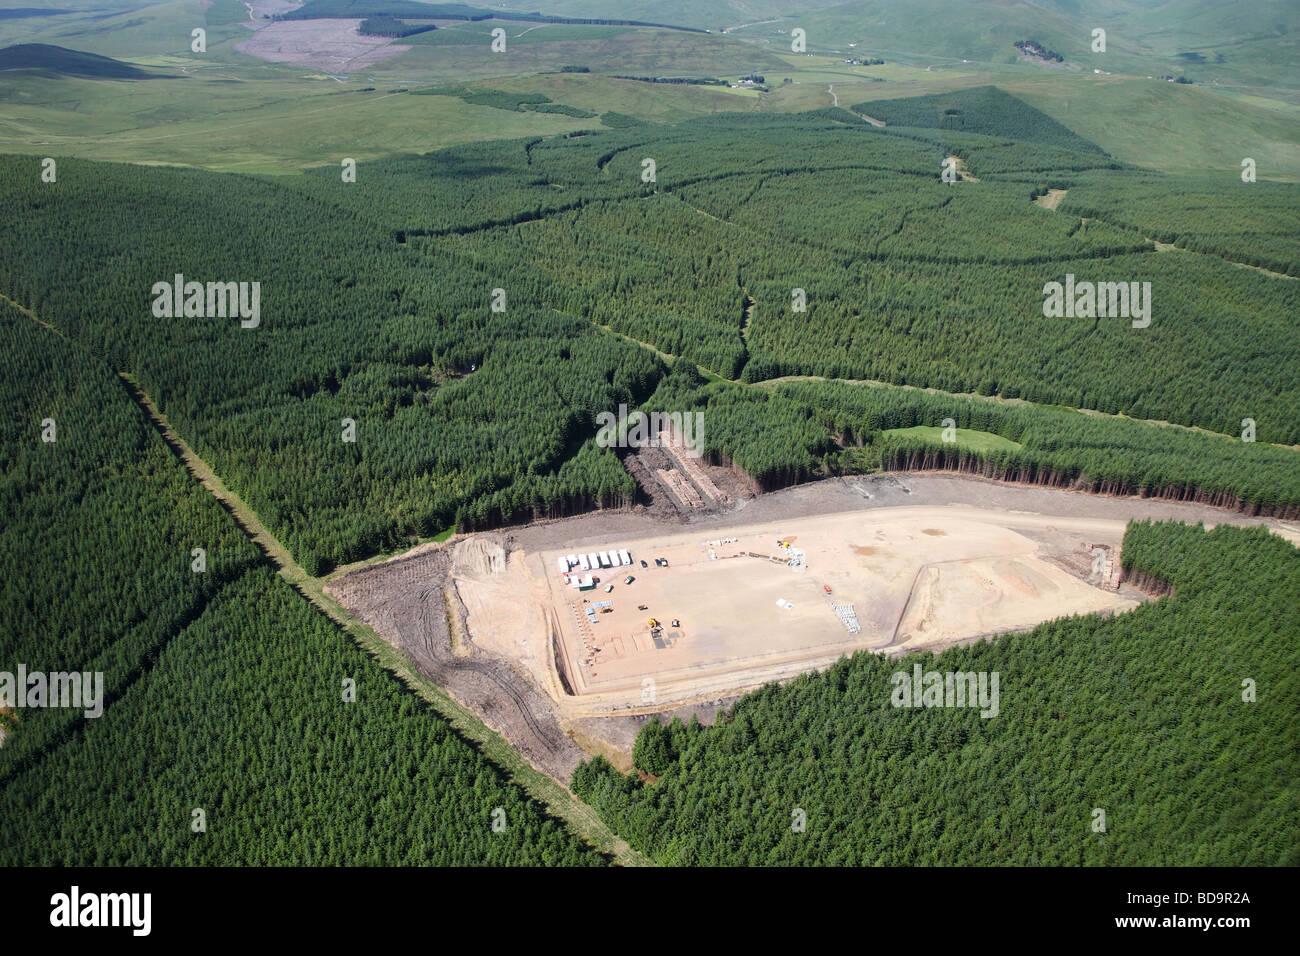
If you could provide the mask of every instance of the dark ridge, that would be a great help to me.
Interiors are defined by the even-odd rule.
[[[995,86],[989,85],[950,93],[863,102],[850,107],[854,112],[871,116],[893,127],[939,129],[1008,137],[1015,140],[1068,149],[1078,152],[1107,154],[1099,147],[1049,116]]]
[[[14,45],[0,49],[0,70],[28,70],[60,75],[94,78],[115,79],[138,79],[171,78],[161,74],[151,73],[111,58],[48,44],[32,43]]]
[[[448,4],[418,2],[414,0],[308,0],[301,8],[273,17],[278,20],[343,19],[378,17],[413,19],[435,19],[477,22],[491,19],[509,21],[578,25],[602,25],[648,27],[705,34],[707,30],[677,25],[625,19],[564,17],[534,12],[527,13],[483,8],[454,3]]]
[[[73,10],[63,9],[21,8],[12,8],[10,9],[0,9],[0,20],[32,18],[43,16],[51,16],[67,14],[77,12]]]

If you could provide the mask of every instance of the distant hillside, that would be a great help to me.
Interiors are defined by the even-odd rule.
[[[808,14],[842,5],[847,0],[551,0],[546,6],[547,12],[578,17],[627,17],[665,21],[704,28],[716,33],[723,29]]]
[[[705,32],[693,27],[655,21],[632,20],[616,16],[612,18],[570,17],[534,12],[525,13],[507,10],[472,7],[464,4],[426,3],[415,0],[307,0],[301,8],[279,15],[277,19],[289,20],[376,17],[412,19],[444,19],[474,21],[493,19],[542,23],[597,25],[647,26],[698,32]]]
[[[302,8],[282,15],[283,19],[369,16],[378,13],[409,18],[472,19],[498,18],[511,20],[528,19],[546,22],[601,23],[667,26],[673,25],[717,32],[727,27],[789,16],[799,11],[818,10],[842,4],[846,0],[553,0],[541,7],[542,12],[523,13],[498,7],[492,9],[459,3],[424,3],[417,0],[308,0]]]
[[[1195,82],[1246,83],[1297,87],[1300,71],[1295,70],[1294,38],[1300,31],[1300,5],[1293,0],[1253,0],[1249,3],[1226,3],[1221,0],[1007,0],[954,3],[948,0],[847,0],[828,7],[822,0],[789,0],[778,15],[798,14],[775,23],[764,16],[744,17],[749,26],[735,32],[738,37],[776,49],[789,49],[789,28],[805,28],[809,53],[846,53],[853,42],[859,51],[989,63],[1017,63],[1016,41],[1032,39],[1062,55],[1064,63],[1049,69],[1112,72],[1155,77],[1185,73]],[[691,25],[703,18],[718,19],[735,6],[732,0],[667,0],[658,17]],[[1107,30],[1106,52],[1093,52],[1093,29]],[[568,13],[584,0],[552,0],[555,12]],[[614,0],[591,0],[592,16],[616,4]],[[624,15],[637,16],[644,0],[631,0]],[[680,5],[693,7],[699,15],[675,18]]]
[[[30,70],[70,76],[113,79],[144,79],[159,78],[159,74],[147,72],[112,58],[47,44],[32,43],[14,45],[0,49],[0,71],[11,70]]]
[[[307,0],[301,8],[277,15],[277,19],[291,20],[296,19],[351,18],[383,15],[419,19],[455,19],[472,20],[490,18],[494,12],[488,9],[456,3],[426,3],[415,0]]]
[[[67,9],[39,8],[12,8],[8,9],[0,9],[0,20],[29,18],[51,16],[75,12]]]
[[[1048,115],[994,86],[984,86],[954,92],[915,97],[869,101],[853,105],[854,111],[882,121],[891,126],[953,130],[1006,137],[1020,141],[1087,152],[1104,153],[1098,146],[1075,133]]]

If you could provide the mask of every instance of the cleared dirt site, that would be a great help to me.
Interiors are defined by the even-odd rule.
[[[682,519],[644,508],[605,512],[455,538],[337,577],[327,589],[546,772],[564,781],[583,757],[598,752],[625,766],[639,724],[651,713],[697,714],[705,721],[737,695],[769,681],[787,679],[861,649],[895,656],[933,650],[1073,614],[1124,612],[1146,596],[1119,581],[1119,549],[1127,520],[1138,518],[1267,525],[1292,539],[1296,529],[1197,505],[1084,494],[933,474],[829,480],[737,501],[731,510]]]
[[[410,50],[410,46],[394,44],[391,38],[361,35],[358,29],[361,20],[254,21],[245,24],[256,33],[235,44],[235,49],[244,54],[271,62],[313,67],[334,71],[361,70]]]
[[[1028,626],[1062,615],[1127,609],[1137,602],[1118,594],[1106,571],[1123,535],[1124,521],[1055,518],[938,506],[860,511],[696,532],[615,540],[575,540],[571,548],[514,554],[502,573],[457,580],[474,640],[536,668],[549,644],[562,687],[550,689],[569,716],[588,716],[728,695],[829,663],[860,648],[901,653]],[[1097,549],[1098,574],[1080,560],[1092,582],[1063,570],[1070,558],[1091,553]],[[570,556],[596,555],[600,568],[563,573]],[[522,635],[512,646],[499,640],[505,630]],[[632,565],[619,565],[619,551],[631,556]]]

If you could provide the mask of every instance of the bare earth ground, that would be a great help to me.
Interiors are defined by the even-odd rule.
[[[945,647],[1072,613],[1121,612],[1143,598],[1127,586],[1116,591],[1092,573],[1093,547],[1102,546],[1113,568],[1126,521],[1143,518],[1266,526],[1300,544],[1300,528],[1203,506],[1006,484],[965,476],[911,473],[825,480],[733,502],[733,508],[682,515],[674,508],[635,508],[543,522],[431,544],[331,580],[326,589],[519,749],[535,765],[563,782],[586,755],[599,752],[625,768],[635,735],[648,713],[697,714],[705,723],[747,688],[824,666],[857,648],[895,655]],[[635,564],[602,572],[599,589],[581,593],[561,583],[555,556],[612,547],[628,548]],[[829,605],[852,603],[862,633],[849,634]],[[778,563],[789,559],[776,540],[792,538],[791,547],[805,552],[805,572]],[[593,628],[582,611],[584,600],[614,602]],[[661,620],[664,647],[655,646],[647,621],[651,615]],[[451,630],[462,631],[460,657],[452,652]],[[667,557],[669,568],[654,567],[653,557]]]
[[[240,0],[250,11],[253,20],[260,21],[264,15],[269,16],[281,15],[301,7],[302,3],[297,0],[250,0]]]
[[[410,658],[418,671],[447,690],[461,704],[472,709],[488,727],[502,735],[535,766],[557,779],[566,780],[584,754],[561,730],[552,706],[517,669],[515,663],[470,642],[463,657],[452,652],[451,628],[464,629],[465,609],[456,590],[454,570],[472,581],[473,575],[491,573],[489,563],[464,562],[467,550],[504,553],[495,537],[481,535],[451,543],[423,545],[404,555],[350,573],[327,584],[325,591]],[[516,639],[512,633],[500,635],[502,640]],[[458,549],[462,560],[456,568]]]
[[[572,541],[574,552],[628,547],[637,566],[602,569],[597,591],[585,593],[563,583],[555,558],[570,551],[514,552],[507,572],[457,584],[468,605],[473,633],[527,632],[550,638],[566,686],[550,688],[561,711],[571,718],[646,709],[749,689],[829,664],[843,654],[865,649],[901,652],[947,646],[960,640],[1027,627],[1062,615],[1129,609],[1137,601],[1089,584],[1063,569],[1075,553],[1081,566],[1094,545],[1117,550],[1124,531],[1124,521],[1033,516],[953,506],[927,506],[851,512],[743,526],[703,536],[694,531],[646,538]],[[552,664],[542,655],[494,643],[493,650],[522,659],[543,687]],[[477,614],[477,606],[510,608],[509,615]],[[787,566],[796,552],[802,553],[803,570]],[[583,611],[597,602],[610,605],[589,616]],[[662,622],[657,642],[648,620]],[[1040,531],[1037,541],[1017,531]],[[653,565],[658,556],[668,560],[667,568]],[[850,612],[842,624],[836,607]]]
[[[683,523],[694,516],[731,511],[740,499],[755,498],[752,481],[729,468],[710,465],[702,459],[691,458],[668,442],[643,446],[624,455],[622,463],[638,484],[636,503],[653,515],[668,520],[676,518]]]
[[[954,163],[956,172],[962,181],[980,182],[980,180],[972,175],[969,171],[964,159],[950,154],[946,158],[946,160]]]
[[[268,61],[313,67],[336,73],[359,70],[408,51],[410,46],[393,44],[390,38],[361,36],[357,30],[361,20],[262,21],[246,24],[256,32],[234,45],[239,52]]]
[[[1035,199],[1034,203],[1050,210],[1056,210],[1068,191],[1064,189],[1049,189],[1046,194]]]

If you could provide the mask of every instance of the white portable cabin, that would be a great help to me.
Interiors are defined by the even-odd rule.
[[[561,574],[567,574],[570,569],[569,563],[566,557],[560,555],[557,559],[557,566]]]
[[[570,568],[578,566],[579,562],[577,554],[569,554],[567,558]]]
[[[581,571],[586,571],[590,570],[589,557],[586,553],[578,556],[578,565]]]
[[[607,551],[599,552],[600,566],[603,567],[610,567],[614,564],[609,554]]]
[[[620,560],[622,565],[629,566],[633,564],[629,551],[626,549],[620,549],[619,554]]]
[[[591,570],[598,570],[600,566],[599,556],[595,553],[588,553],[587,557]]]

